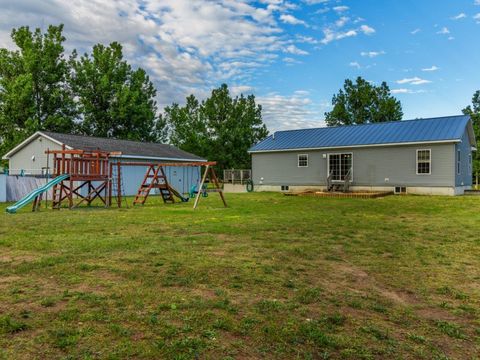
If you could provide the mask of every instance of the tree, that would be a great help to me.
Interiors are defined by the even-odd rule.
[[[392,96],[388,86],[385,81],[379,86],[373,85],[359,76],[355,83],[349,79],[345,80],[344,88],[339,90],[339,93],[333,96],[332,103],[333,107],[332,111],[325,113],[325,120],[328,126],[350,125],[372,123],[401,120],[403,116],[401,103],[396,98]]]
[[[480,90],[473,95],[472,101],[472,105],[467,106],[466,108],[462,110],[465,115],[470,115],[473,125],[475,135],[477,142],[477,146],[476,146],[478,150],[473,155],[473,172],[475,179],[475,183],[478,187],[479,182],[480,172]]]
[[[63,57],[64,48],[62,44],[65,40],[62,34],[63,25],[49,26],[46,33],[42,34],[41,30],[37,28],[33,33],[27,26],[12,30],[11,38],[19,50],[0,49],[0,154],[4,154],[8,150],[28,136],[38,130],[46,130],[64,132],[70,132],[74,125],[75,109],[72,95],[69,89],[67,79],[69,68],[68,63]]]
[[[254,144],[267,136],[268,132],[262,120],[261,106],[256,104],[254,95],[246,96],[242,95],[232,98],[227,85],[223,84],[217,89],[213,90],[210,97],[200,103],[193,95],[187,97],[185,106],[181,107],[177,103],[165,108],[164,119],[169,127],[171,143],[185,150],[218,162],[218,168],[222,169],[231,168],[250,168],[251,160],[247,151]]]
[[[72,68],[71,85],[78,102],[79,110],[83,118],[79,126],[79,132],[88,135],[126,139],[141,141],[153,141],[157,139],[156,132],[162,130],[156,126],[157,117],[156,90],[145,71],[141,68],[134,70],[123,58],[122,47],[119,43],[113,42],[107,47],[100,44],[94,45],[92,55],[85,54],[78,59],[75,50],[70,60]]]

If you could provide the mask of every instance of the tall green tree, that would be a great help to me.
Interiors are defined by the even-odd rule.
[[[466,115],[470,115],[473,125],[475,135],[477,143],[477,151],[473,155],[472,161],[473,163],[473,175],[475,179],[475,184],[478,186],[480,178],[480,90],[476,91],[472,98],[472,105],[467,106],[462,112]]]
[[[65,40],[63,34],[63,25],[49,26],[45,34],[38,28],[32,32],[27,26],[12,30],[11,37],[18,50],[0,49],[0,154],[4,154],[9,149],[37,130],[46,130],[64,132],[70,132],[74,127],[75,108],[72,95],[67,80],[69,69],[68,62],[63,56],[64,49],[62,44]]]
[[[269,134],[262,119],[261,106],[256,104],[254,95],[231,97],[227,84],[223,84],[218,88],[213,90],[210,97],[200,102],[192,95],[187,97],[185,107],[174,104],[165,108],[164,119],[169,127],[171,143],[185,150],[218,162],[218,168],[222,169],[231,168],[250,168],[251,160],[247,151],[255,143],[265,138]]]
[[[332,101],[333,109],[325,114],[327,126],[351,125],[401,120],[403,116],[402,106],[399,100],[392,96],[388,86],[385,81],[379,86],[374,85],[359,76],[354,83],[351,79],[345,80],[344,87],[338,93],[334,95]]]
[[[79,126],[79,132],[87,135],[144,141],[153,141],[157,139],[157,132],[163,129],[157,127],[157,107],[155,99],[156,90],[145,71],[140,68],[135,70],[123,59],[122,46],[118,43],[114,42],[107,46],[96,44],[91,55],[85,54],[79,58],[75,51],[70,60],[72,68],[71,81],[72,88],[78,102],[79,110],[82,115],[82,120]]]

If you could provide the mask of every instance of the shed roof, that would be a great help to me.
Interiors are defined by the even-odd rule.
[[[114,139],[80,135],[65,134],[46,131],[39,131],[13,149],[3,157],[8,158],[38,136],[45,136],[61,145],[62,143],[69,148],[79,150],[94,150],[99,149],[109,152],[121,152],[123,157],[139,158],[158,159],[186,161],[201,161],[205,159],[177,148],[171,145],[158,143],[154,143]]]
[[[373,146],[418,143],[451,142],[460,141],[467,127],[472,147],[475,143],[470,117],[462,115],[436,118],[397,121],[360,125],[315,128],[295,130],[278,131],[252,147],[248,152],[283,151],[302,149],[334,148],[364,146]]]

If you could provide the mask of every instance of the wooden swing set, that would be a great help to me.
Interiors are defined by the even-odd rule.
[[[52,197],[52,209],[59,209],[64,202],[68,202],[68,208],[72,209],[84,203],[90,205],[95,199],[99,199],[106,207],[111,207],[114,199],[118,207],[122,207],[122,179],[121,172],[123,166],[139,166],[148,168],[133,202],[134,205],[144,205],[153,189],[158,189],[164,203],[175,203],[175,196],[183,201],[187,199],[169,184],[165,171],[165,167],[200,167],[201,180],[197,187],[193,209],[197,208],[202,193],[209,192],[218,192],[225,207],[228,207],[222,189],[213,167],[217,162],[154,163],[110,161],[110,156],[120,156],[121,152],[108,152],[100,150],[70,150],[62,146],[62,150],[47,150],[47,170],[48,168],[49,155],[53,155],[53,177],[69,175],[65,179],[54,185]],[[34,211],[38,209],[41,199],[37,198],[33,206]],[[211,186],[205,188],[206,180]]]
[[[111,164],[111,174],[116,166],[116,178],[114,182],[116,186],[115,196],[112,193],[113,187],[108,188],[110,192],[109,197],[111,203],[113,197],[115,197],[117,206],[121,208],[122,198],[122,189],[121,168],[124,166],[136,166],[147,167],[147,170],[133,202],[134,205],[144,205],[153,189],[158,189],[164,203],[174,203],[176,197],[186,202],[185,194],[181,194],[169,184],[165,172],[165,167],[196,167],[205,168],[200,182],[197,187],[193,209],[197,208],[202,193],[209,193],[214,192],[219,193],[221,200],[226,208],[227,205],[224,194],[213,167],[218,163],[214,162],[194,162],[172,163],[173,162],[161,163],[127,162],[116,162]],[[214,186],[205,188],[206,182]]]

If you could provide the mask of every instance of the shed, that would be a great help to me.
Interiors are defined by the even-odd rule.
[[[4,155],[3,159],[9,160],[9,174],[19,176],[31,176],[40,177],[45,176],[51,172],[52,164],[52,159],[47,157],[46,150],[60,150],[64,145],[66,149],[75,150],[94,150],[99,149],[110,152],[118,152],[122,155],[111,156],[110,161],[149,162],[199,162],[207,160],[167,144],[142,142],[80,135],[67,134],[44,131],[38,131]],[[180,192],[187,192],[192,185],[197,184],[200,176],[200,169],[196,167],[167,167],[166,170],[169,183]],[[125,195],[135,195],[145,175],[146,167],[122,167],[122,173]]]

